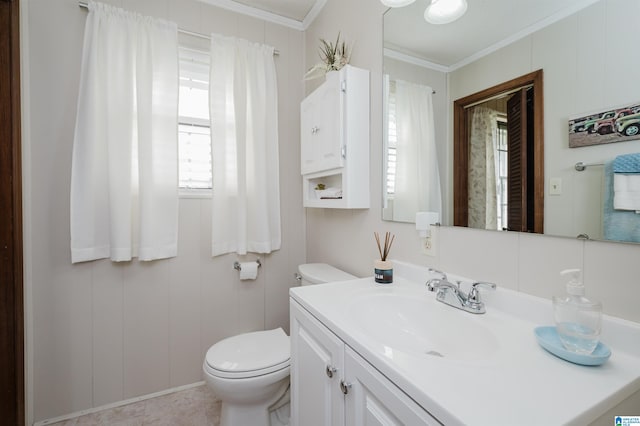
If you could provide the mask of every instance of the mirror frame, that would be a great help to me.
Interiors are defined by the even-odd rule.
[[[468,192],[469,138],[467,126],[469,106],[513,91],[527,85],[533,85],[534,107],[534,136],[533,140],[534,160],[533,164],[534,170],[534,228],[533,232],[542,234],[544,217],[544,108],[543,85],[543,70],[541,69],[454,101],[453,134],[454,158],[454,226],[468,227]]]

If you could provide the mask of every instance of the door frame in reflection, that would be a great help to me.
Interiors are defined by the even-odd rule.
[[[454,226],[468,226],[468,203],[469,131],[468,124],[470,107],[505,94],[513,92],[523,87],[532,86],[533,90],[534,109],[533,114],[533,140],[527,140],[534,145],[528,150],[523,151],[533,152],[533,161],[527,161],[523,162],[533,168],[533,173],[527,173],[523,170],[525,176],[529,175],[532,181],[527,185],[532,193],[522,198],[532,200],[533,206],[524,206],[523,211],[529,211],[533,218],[525,221],[532,224],[525,229],[511,229],[509,230],[543,233],[544,211],[544,125],[543,70],[538,70],[454,101],[453,139],[454,147]]]

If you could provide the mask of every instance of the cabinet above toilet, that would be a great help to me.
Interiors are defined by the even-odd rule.
[[[369,109],[369,71],[347,65],[340,70],[327,73],[325,82],[301,102],[301,173],[303,177],[303,202],[305,207],[336,208],[369,208],[370,200],[369,177],[369,130],[370,126]]]

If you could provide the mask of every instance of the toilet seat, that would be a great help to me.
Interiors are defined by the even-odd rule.
[[[205,360],[205,368],[208,373],[215,376],[225,378],[244,378],[255,377],[279,371],[289,367],[290,363],[290,345],[289,338],[281,328],[277,329],[247,333],[227,338],[213,345],[207,352]]]

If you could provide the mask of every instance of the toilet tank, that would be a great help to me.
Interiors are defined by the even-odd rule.
[[[325,263],[310,263],[298,265],[298,269],[299,279],[302,286],[307,285],[330,282],[357,279],[357,277],[334,267]]]

